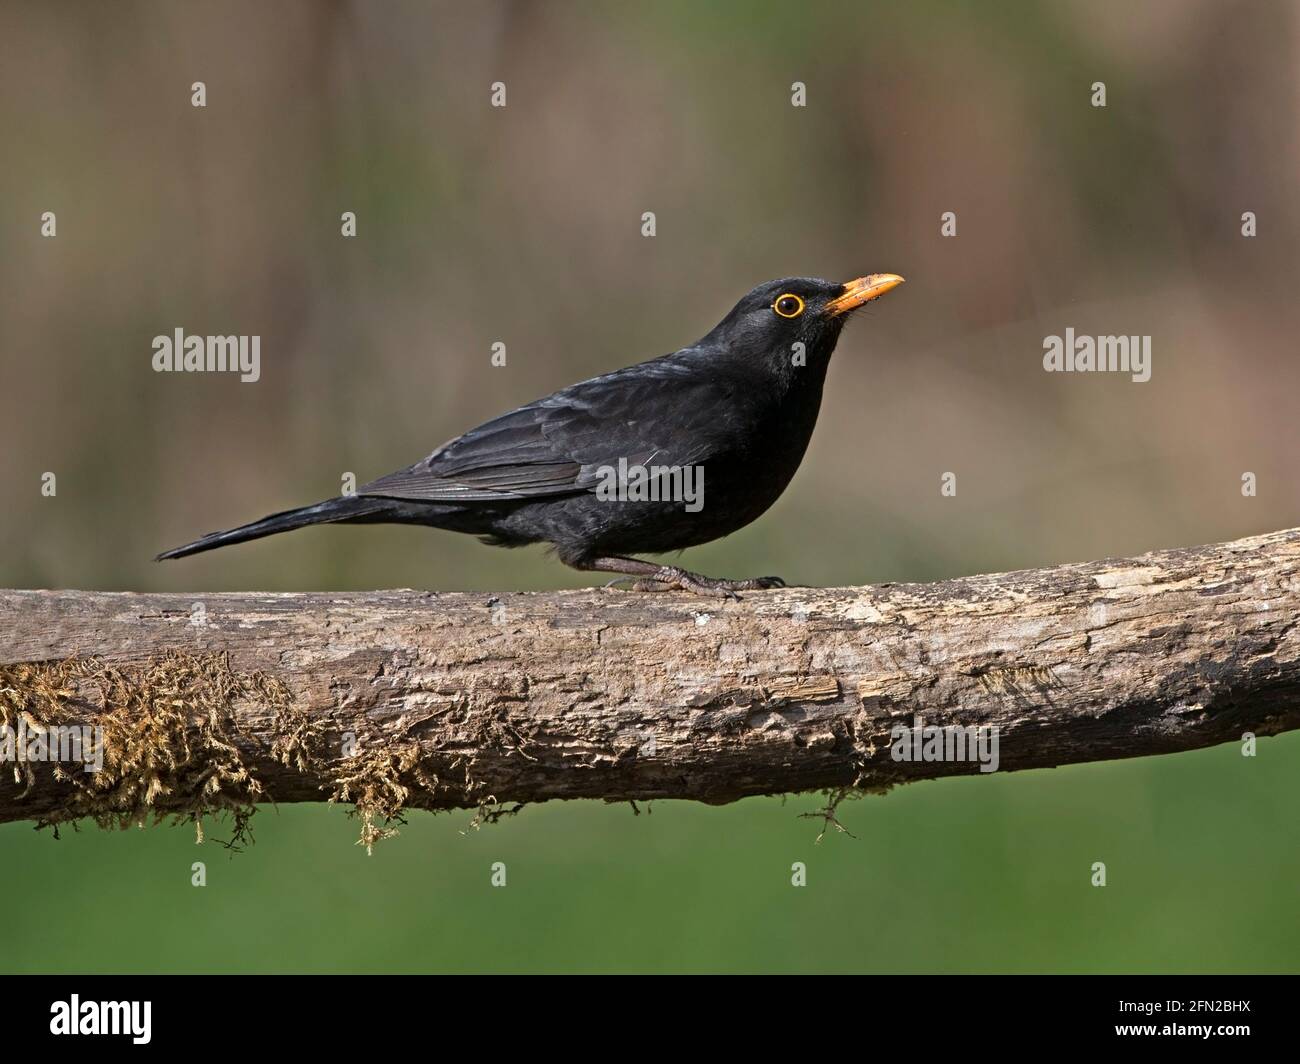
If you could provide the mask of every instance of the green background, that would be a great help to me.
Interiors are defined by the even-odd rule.
[[[203,532],[335,494],[346,471],[363,480],[406,464],[487,417],[578,379],[673,349],[702,335],[751,286],[770,277],[901,272],[909,283],[861,315],[839,344],[815,441],[795,482],[768,516],[734,536],[682,556],[689,567],[726,576],[773,572],[807,585],[928,580],[1215,541],[1295,525],[1300,476],[1296,173],[1300,171],[1297,7],[1278,3],[485,3],[6,3],[0,10],[0,488],[0,584],[146,590],[547,589],[595,583],[534,551],[492,551],[465,537],[413,529],[316,529],[159,567],[151,555]],[[195,845],[192,828],[36,833],[25,823],[0,826],[0,971],[1295,971],[1300,968],[1296,791],[1300,736],[1262,740],[1253,759],[1233,745],[1178,756],[918,784],[840,807],[849,835],[819,832],[813,795],[707,806],[549,804],[474,831],[468,814],[420,815],[368,858],[344,809],[300,806],[260,811],[248,852]],[[151,339],[174,330],[262,335],[262,381],[151,372]],[[1065,331],[1152,335],[1152,381],[1043,373],[1042,339]],[[489,108],[489,85],[507,82],[508,108]],[[358,237],[339,237],[341,211],[358,213]],[[940,237],[941,212],[957,212],[958,236]],[[207,82],[208,107],[189,106],[194,80]],[[44,210],[57,212],[58,237],[39,236]],[[1258,215],[1258,237],[1239,235],[1244,210]],[[207,863],[207,887],[190,886],[192,861]],[[790,107],[792,82],[806,83],[808,107]],[[1108,886],[1089,885],[1094,861],[1107,863]],[[658,236],[640,236],[645,210],[657,212]],[[490,366],[493,342],[507,343],[508,366]],[[958,473],[956,498],[938,492],[945,471]],[[1090,106],[1093,82],[1107,83],[1107,107]],[[807,863],[807,887],[790,885],[793,862]],[[45,471],[58,473],[58,495],[40,494]],[[1258,495],[1241,496],[1243,472],[1256,473]]]

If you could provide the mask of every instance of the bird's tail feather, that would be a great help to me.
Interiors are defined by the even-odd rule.
[[[386,499],[342,496],[312,505],[271,515],[257,521],[224,531],[211,533],[195,541],[161,553],[154,560],[178,558],[315,524],[343,521],[360,518],[379,513],[385,508]]]

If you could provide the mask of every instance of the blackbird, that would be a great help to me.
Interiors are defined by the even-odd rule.
[[[674,590],[733,597],[737,591],[784,586],[777,576],[728,581],[628,556],[675,551],[708,542],[736,531],[764,513],[783,492],[802,460],[816,422],[829,360],[849,313],[904,282],[894,274],[872,274],[844,284],[809,278],[784,278],[754,287],[703,339],[676,352],[587,380],[502,415],[448,442],[421,461],[364,485],[354,493],[274,515],[164,552],[157,559],[176,558],[314,524],[411,523],[478,535],[491,545],[551,544],[561,561],[576,569],[620,574],[636,591]]]

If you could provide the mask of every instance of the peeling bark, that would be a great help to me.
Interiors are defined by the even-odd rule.
[[[890,756],[896,727],[914,724],[997,727],[1001,771],[1176,752],[1300,727],[1300,528],[1211,546],[929,584],[753,592],[738,602],[613,590],[491,595],[412,592],[179,595],[0,590],[0,705],[48,724],[95,724],[116,711],[119,726],[134,719],[112,700],[171,707],[236,750],[222,777],[253,782],[237,800],[289,802],[342,798],[379,817],[407,808],[469,808],[561,798],[734,800],[749,795],[893,784],[979,770],[973,761],[899,761]],[[138,786],[90,796],[40,764],[31,778],[0,770],[0,821],[204,811],[202,758],[190,751],[188,767],[164,769],[144,806]],[[168,655],[180,660],[225,658],[234,681],[216,683],[229,705],[192,700],[187,682],[166,680]],[[31,670],[71,663],[62,696],[30,685]],[[293,717],[250,691],[287,690]],[[155,740],[167,758],[183,740],[171,733]],[[125,680],[106,687],[104,669]]]

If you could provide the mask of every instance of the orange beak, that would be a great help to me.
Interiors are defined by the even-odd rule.
[[[826,305],[827,312],[834,317],[855,309],[881,296],[904,282],[904,277],[892,274],[883,273],[869,275],[858,278],[845,284],[843,294],[829,301]]]

